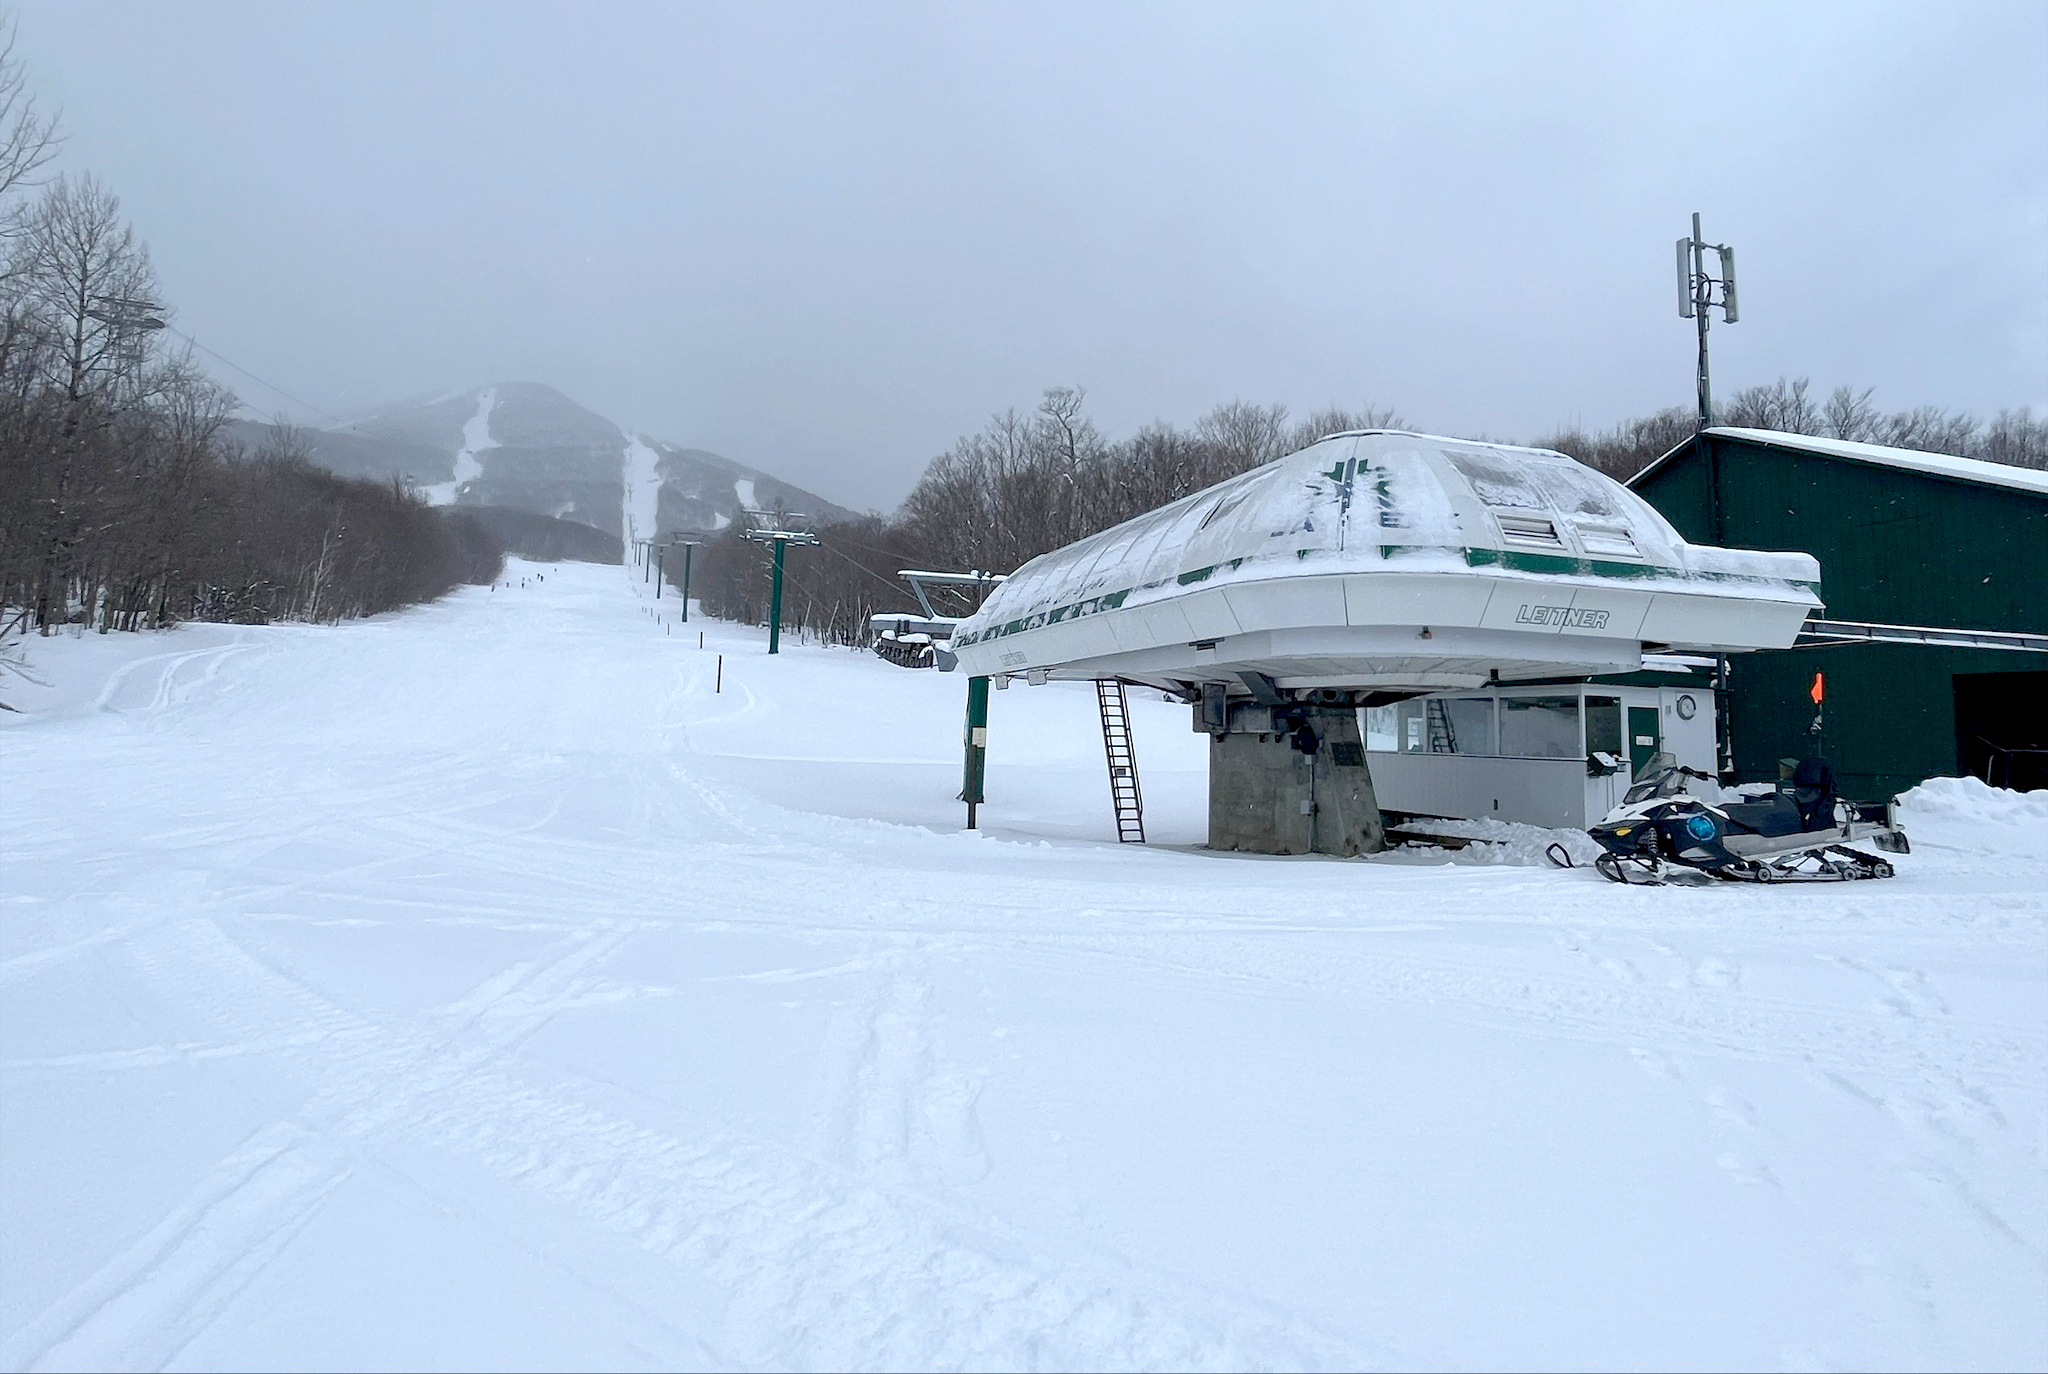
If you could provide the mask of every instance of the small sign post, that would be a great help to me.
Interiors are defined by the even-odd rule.
[[[984,800],[990,679],[985,676],[969,677],[964,736],[963,790],[960,797],[967,805],[967,829],[977,829],[977,808]]]

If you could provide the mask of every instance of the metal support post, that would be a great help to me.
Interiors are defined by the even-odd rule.
[[[1700,213],[1694,212],[1692,219],[1692,248],[1696,322],[1698,341],[1696,384],[1699,421],[1702,430],[1713,425],[1708,340],[1710,279],[1706,276]]]
[[[977,829],[977,808],[985,799],[984,791],[990,678],[983,675],[969,678],[968,687],[964,739],[963,787],[960,799],[967,804],[967,829]]]
[[[773,562],[771,604],[768,653],[773,656],[779,652],[779,638],[782,608],[784,565],[784,555],[787,541],[775,540],[773,550]]]
[[[1677,261],[1680,315],[1696,323],[1698,346],[1696,372],[1698,423],[1701,430],[1712,427],[1713,419],[1708,340],[1710,308],[1719,307],[1726,323],[1732,324],[1738,321],[1733,248],[1728,245],[1711,245],[1704,242],[1700,213],[1693,213],[1691,236],[1677,241]],[[1717,255],[1721,275],[1717,278],[1708,271],[1707,254],[1710,249]],[[1721,290],[1717,300],[1714,288]]]
[[[683,546],[684,554],[684,565],[682,583],[682,623],[688,622],[692,556],[694,543],[685,542]]]
[[[791,543],[816,545],[820,542],[816,536],[807,532],[786,530],[748,530],[745,536],[749,541],[773,543],[774,548],[772,566],[772,582],[768,654],[779,654],[779,641],[782,607],[784,556],[786,546]]]
[[[1728,655],[1717,655],[1714,683],[1717,744],[1717,770],[1721,784],[1731,786],[1736,782],[1732,730],[1731,667]]]

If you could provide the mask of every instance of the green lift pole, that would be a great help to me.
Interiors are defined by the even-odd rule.
[[[784,530],[748,530],[745,536],[750,541],[772,543],[774,547],[768,654],[773,655],[779,653],[779,637],[781,617],[785,547],[791,543],[816,545],[820,542],[816,536],[807,532]]]
[[[784,557],[787,541],[778,539],[773,542],[773,563],[770,626],[768,654],[773,655],[779,653],[779,639],[782,604],[784,565]]]
[[[683,543],[684,565],[682,583],[682,623],[687,623],[688,616],[692,556],[694,543]]]
[[[988,712],[990,677],[976,676],[969,679],[964,737],[964,758],[962,799],[967,805],[967,829],[977,829],[977,807],[985,800],[984,787],[986,765]]]

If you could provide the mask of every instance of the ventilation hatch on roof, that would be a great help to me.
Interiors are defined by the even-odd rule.
[[[1573,523],[1583,549],[1590,554],[1638,558],[1643,555],[1629,528],[1621,524],[1580,520]]]
[[[1564,544],[1553,521],[1547,518],[1529,515],[1497,513],[1496,517],[1504,538],[1508,543],[1532,547],[1563,548]]]

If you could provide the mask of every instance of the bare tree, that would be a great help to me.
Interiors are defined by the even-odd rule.
[[[28,87],[25,64],[16,52],[18,20],[11,16],[0,22],[0,204],[10,200],[17,191],[29,185],[56,154],[60,140],[57,115],[41,110]]]
[[[1609,430],[1590,434],[1575,424],[1536,442],[1538,446],[1567,454],[1581,462],[1619,480],[1626,480],[1695,433],[1696,421],[1690,408],[1670,407],[1650,415],[1624,421]]]
[[[48,381],[75,404],[90,397],[110,400],[141,377],[148,361],[151,335],[165,324],[147,248],[121,218],[118,198],[89,175],[76,180],[60,175],[25,216],[20,253],[21,290],[51,344]]]
[[[1216,448],[1225,465],[1235,471],[1245,471],[1284,455],[1287,450],[1286,408],[1280,405],[1264,406],[1234,400],[1215,408],[1196,422],[1194,433],[1199,440]]]
[[[1328,435],[1354,430],[1407,429],[1406,423],[1392,407],[1368,404],[1356,411],[1333,405],[1316,411],[1294,426],[1286,447],[1290,451],[1305,447]]]
[[[2035,469],[2048,469],[2048,417],[2035,418],[2029,406],[2014,410],[2000,410],[1985,432],[1982,440],[1980,456],[1989,460]]]
[[[1872,401],[1874,388],[1866,388],[1859,392],[1843,384],[1833,391],[1824,407],[1822,433],[1829,437],[1856,442],[1871,442],[1876,436],[1878,428],[1878,413]]]
[[[1781,377],[1775,383],[1755,385],[1738,391],[1727,403],[1719,418],[1720,423],[1733,427],[1762,429],[1802,434],[1820,433],[1821,415],[1809,396],[1810,383],[1808,378],[1789,379]]]

